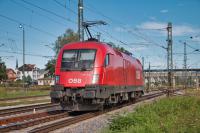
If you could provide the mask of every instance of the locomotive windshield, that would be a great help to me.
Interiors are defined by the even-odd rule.
[[[63,53],[61,67],[61,69],[68,71],[73,70],[78,70],[82,71],[91,70],[93,68],[94,64],[95,57],[96,51],[97,50],[91,49],[80,49],[76,50],[65,50]]]

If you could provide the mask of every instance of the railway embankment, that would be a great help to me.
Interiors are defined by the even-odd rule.
[[[119,132],[125,132],[129,133],[136,132],[141,133],[146,132],[150,133],[161,132],[199,132],[200,130],[200,95],[200,91],[196,90],[187,90],[185,94],[187,94],[186,95],[167,98],[164,98],[151,104],[143,105],[138,108],[133,112],[129,113],[125,115],[121,115],[114,118],[106,129],[104,129],[104,132],[110,133]]]

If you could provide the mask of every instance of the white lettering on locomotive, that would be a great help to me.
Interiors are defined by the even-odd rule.
[[[68,78],[68,83],[75,83],[73,84],[77,83],[78,83],[78,84],[82,82],[82,80],[78,78],[70,78],[69,80]]]
[[[136,70],[136,79],[140,79],[140,71],[138,70]]]

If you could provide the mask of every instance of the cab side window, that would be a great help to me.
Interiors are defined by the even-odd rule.
[[[109,65],[110,61],[110,55],[108,53],[105,58],[104,65],[105,67]]]

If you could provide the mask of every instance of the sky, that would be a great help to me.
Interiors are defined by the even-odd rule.
[[[91,31],[94,36],[96,36],[98,31],[101,35],[101,41],[106,42],[113,42],[117,45],[123,47],[132,53],[137,58],[141,60],[143,56],[145,61],[144,67],[148,68],[150,61],[151,68],[158,69],[163,69],[167,67],[167,52],[165,48],[167,47],[167,31],[166,29],[168,22],[172,22],[173,48],[173,58],[174,68],[183,68],[183,55],[184,47],[183,43],[186,42],[187,46],[187,68],[200,68],[200,0],[121,0],[83,0],[84,4],[84,20],[89,21],[104,20],[108,25],[92,27]],[[0,0],[0,56],[8,68],[15,68],[17,59],[20,67],[22,64],[22,49],[23,43],[22,28],[18,27],[22,24],[25,31],[25,64],[35,64],[39,68],[45,68],[45,64],[55,55],[52,47],[58,36],[62,35],[65,31],[65,30],[70,28],[77,32],[77,8],[78,0]]]

